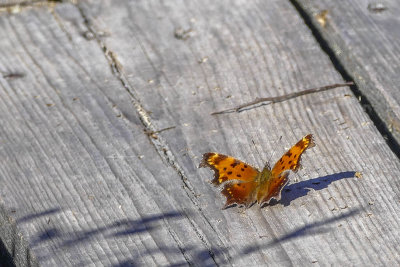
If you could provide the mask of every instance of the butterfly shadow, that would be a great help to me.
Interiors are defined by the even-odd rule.
[[[282,192],[280,201],[271,201],[270,206],[274,206],[280,203],[285,206],[289,206],[292,201],[296,199],[307,195],[310,190],[313,189],[316,191],[326,188],[333,182],[346,178],[350,178],[355,177],[355,171],[346,171],[312,179],[307,180],[296,183],[290,184],[284,188]]]

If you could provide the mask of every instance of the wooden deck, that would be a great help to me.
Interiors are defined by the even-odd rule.
[[[400,62],[400,2],[393,0],[379,2],[314,0],[222,1],[22,1],[4,0],[0,5],[0,261],[11,266],[256,266],[322,265],[393,266],[400,264],[400,150],[400,95],[398,91]],[[214,151],[230,155],[261,168],[266,160],[273,163],[293,144],[307,133],[313,133],[317,146],[303,154],[303,169],[293,175],[280,200],[261,208],[256,205],[246,210],[234,207],[223,210],[224,198],[211,184],[212,170],[197,168],[204,152]],[[232,108],[260,97],[272,97],[346,81],[354,81],[356,85],[301,96],[278,103],[258,105],[239,112],[211,115],[215,111]]]

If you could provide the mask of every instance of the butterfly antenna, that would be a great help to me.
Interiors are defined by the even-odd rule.
[[[251,140],[256,151],[258,155],[258,156],[262,156],[261,155],[260,151],[259,151],[257,146],[254,140],[252,138]]]
[[[254,147],[255,147],[256,152],[257,152],[259,160],[260,159],[262,159],[261,154],[254,140],[252,139],[250,140],[252,141]]]
[[[267,162],[268,164],[272,164],[271,161],[271,160],[274,155],[276,151],[277,150],[272,150],[272,152]],[[276,140],[273,146],[273,147],[277,147],[276,143],[281,141],[282,137],[282,135],[281,135],[278,140]]]

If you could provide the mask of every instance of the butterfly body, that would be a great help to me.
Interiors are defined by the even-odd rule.
[[[205,153],[199,167],[208,167],[214,170],[214,178],[211,182],[217,186],[222,186],[222,193],[227,199],[224,209],[234,204],[241,206],[249,207],[256,202],[262,206],[264,203],[268,203],[273,198],[279,200],[282,189],[289,181],[288,176],[290,171],[296,172],[300,166],[301,155],[306,149],[314,146],[313,137],[310,133],[304,137],[297,143],[278,160],[272,169],[270,167],[268,163],[266,164],[261,172],[252,166],[232,157],[217,153]]]

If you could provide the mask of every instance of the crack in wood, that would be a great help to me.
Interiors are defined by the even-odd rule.
[[[115,53],[109,50],[105,43],[101,40],[92,26],[90,21],[82,9],[77,4],[76,6],[84,20],[84,22],[89,32],[91,32],[102,50],[112,70],[113,75],[116,76],[128,93],[133,98],[132,103],[138,113],[140,120],[145,128],[145,132],[156,132],[158,131],[152,122],[148,112],[143,107],[135,92],[134,88],[131,87],[125,77],[123,70],[123,66],[118,61]],[[150,143],[154,146],[161,159],[173,168],[177,173],[181,179],[182,182],[187,190],[184,190],[191,201],[197,208],[203,218],[211,229],[216,233],[217,233],[212,224],[204,214],[199,204],[196,200],[197,196],[195,192],[183,170],[176,161],[166,142],[163,138],[159,137],[156,139],[149,137]],[[199,227],[197,227],[195,222],[187,216],[188,221],[191,224],[199,239],[205,246],[210,257],[216,266],[219,266],[218,262],[212,248],[205,235],[198,231]],[[180,247],[181,253],[186,253]],[[183,255],[185,259],[187,259],[187,255]],[[230,260],[229,256],[225,257]]]

